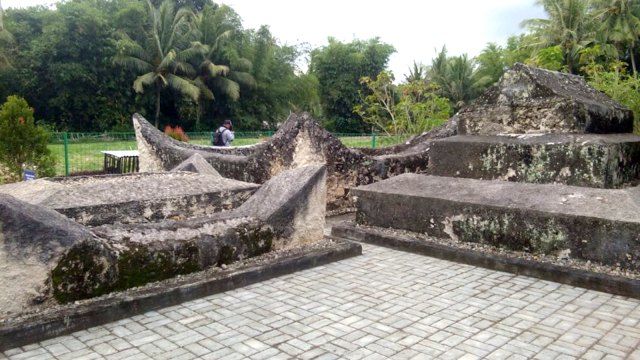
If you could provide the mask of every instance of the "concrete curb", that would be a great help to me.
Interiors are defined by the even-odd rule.
[[[91,327],[96,326],[160,308],[176,305],[183,302],[238,288],[269,279],[356,256],[363,254],[361,244],[338,240],[333,248],[311,250],[307,253],[290,255],[268,264],[252,265],[219,273],[209,278],[198,278],[190,282],[152,289],[144,288],[116,294],[106,298],[100,298],[78,306],[70,305],[44,315],[35,315],[13,323],[0,325],[0,352],[13,348],[41,341]]]
[[[373,229],[364,229],[348,224],[337,224],[332,229],[332,236],[390,248],[394,249],[470,265],[527,276],[607,293],[640,299],[640,281],[627,278],[565,267],[557,265],[524,259],[489,254],[451,247],[441,244],[429,243],[407,236],[392,236]]]

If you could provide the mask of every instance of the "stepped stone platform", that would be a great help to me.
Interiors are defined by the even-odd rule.
[[[552,71],[531,67],[518,63],[506,72],[497,83],[488,89],[470,105],[459,112],[458,133],[462,135],[494,135],[514,133],[630,133],[633,129],[633,115],[631,111],[602,93],[589,86],[581,76]]]
[[[365,225],[406,230],[421,233],[436,237],[446,237],[457,241],[485,243],[510,249],[544,253],[564,253],[568,256],[636,270],[640,268],[640,190],[635,188],[620,190],[608,190],[552,184],[532,184],[408,174],[404,174],[381,182],[356,188],[351,191],[357,198],[357,222]]]
[[[175,172],[73,177],[69,178],[49,178],[0,186],[0,193],[11,195],[20,200],[53,209],[82,224],[92,226],[115,223],[140,223],[175,218],[185,218],[204,215],[235,208],[242,204],[258,189],[260,185],[224,178],[212,173],[201,174],[181,171]]]
[[[560,183],[570,185],[603,188],[616,188],[635,183],[640,177],[640,136],[629,134],[524,134],[508,136],[465,136],[461,135],[433,141],[430,148],[429,174],[433,175],[492,180],[503,180],[534,183]]]

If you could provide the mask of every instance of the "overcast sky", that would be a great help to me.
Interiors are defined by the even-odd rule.
[[[373,0],[366,1],[340,0],[307,1],[295,0],[226,0],[220,1],[234,8],[242,18],[245,28],[256,28],[264,24],[268,25],[273,33],[281,42],[289,44],[308,43],[313,47],[325,45],[329,35],[346,42],[355,39],[366,39],[378,36],[383,41],[393,45],[397,52],[391,57],[390,66],[398,80],[402,79],[414,60],[428,64],[439,48],[446,44],[450,54],[468,53],[471,57],[477,55],[488,42],[503,44],[508,36],[522,32],[520,24],[523,19],[544,17],[542,9],[534,5],[535,0]],[[52,5],[56,0],[1,0],[3,7],[22,7],[39,4]]]

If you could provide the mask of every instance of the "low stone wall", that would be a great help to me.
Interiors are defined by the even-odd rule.
[[[141,171],[153,171],[168,170],[195,154],[200,155],[224,177],[256,183],[262,183],[285,170],[311,164],[325,164],[327,168],[327,205],[329,210],[352,206],[348,193],[350,187],[370,183],[406,172],[423,172],[427,170],[429,143],[432,139],[449,136],[455,133],[455,121],[450,121],[442,127],[411,140],[406,144],[382,150],[351,149],[344,146],[341,141],[325,130],[307,113],[291,115],[271,139],[252,146],[233,148],[199,146],[179,142],[166,136],[138,114],[133,115],[133,119],[140,156]]]

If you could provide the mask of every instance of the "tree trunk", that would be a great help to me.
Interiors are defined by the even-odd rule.
[[[637,72],[636,65],[634,57],[634,49],[633,45],[631,46],[630,47],[630,54],[632,69],[633,75],[636,76],[637,74]]]
[[[198,110],[197,114],[195,127],[196,131],[201,131],[201,120],[203,116],[205,111],[205,107],[203,99],[198,103]]]
[[[159,128],[160,107],[161,93],[159,87],[156,90],[156,100],[155,119],[155,127],[158,128]]]

